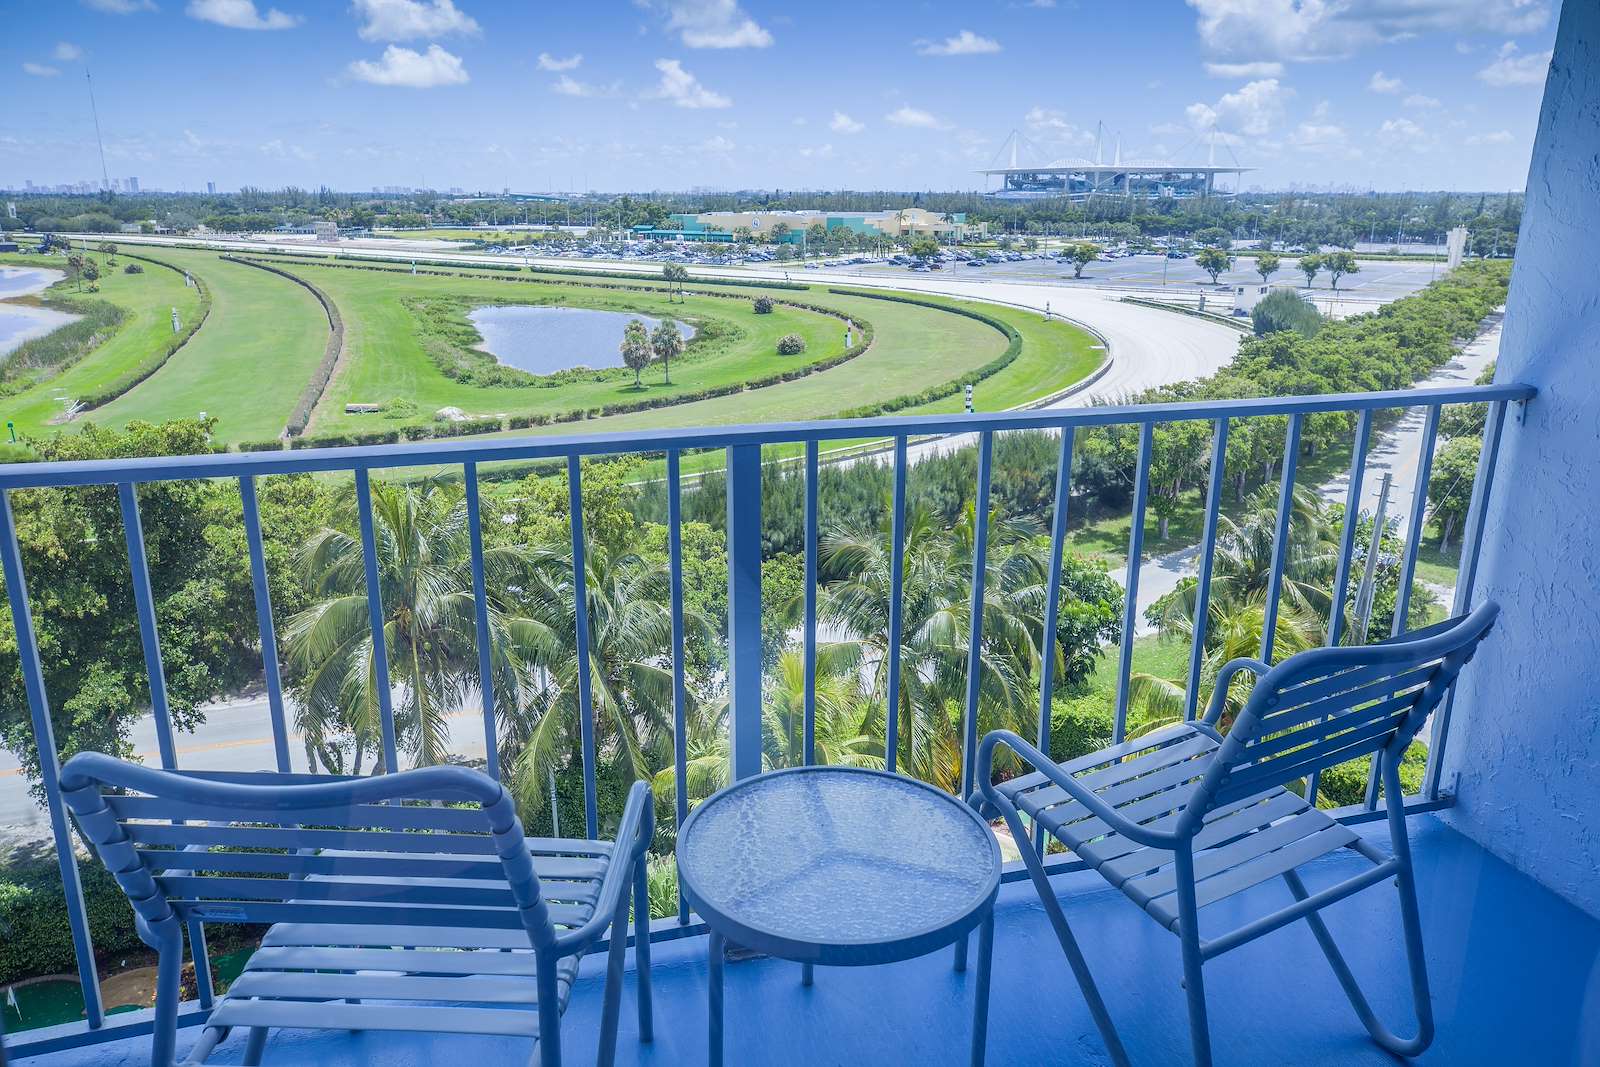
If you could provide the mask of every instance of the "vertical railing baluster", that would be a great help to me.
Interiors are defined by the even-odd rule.
[[[254,476],[245,475],[239,478],[242,511],[247,541],[264,674],[277,770],[285,773],[291,771],[291,765],[276,634]]]
[[[1118,669],[1118,683],[1113,728],[1113,744],[1125,741],[1130,698],[1132,653],[1138,617],[1137,599],[1144,533],[1144,523],[1149,487],[1149,468],[1152,454],[1154,426],[1148,422],[1141,425],[1136,467],[1125,584],[1123,622]]]
[[[1259,657],[1266,662],[1271,662],[1289,540],[1292,532],[1293,495],[1301,431],[1302,415],[1290,414],[1286,433],[1282,475],[1272,550],[1272,561],[1264,610],[1263,629]]]
[[[177,768],[175,744],[159,640],[159,632],[137,497],[137,486],[133,483],[119,483],[118,487],[136,611],[140,629],[143,654],[161,764],[164,769],[172,770]],[[197,918],[187,922],[192,960],[195,965],[197,998],[203,1008],[210,1009],[214,994],[203,926]]]
[[[569,507],[573,573],[575,635],[577,659],[576,666],[579,706],[586,837],[592,840],[598,838],[598,826],[596,745],[590,655],[590,628],[582,499],[580,457],[573,455],[568,457]]]
[[[814,439],[805,444],[804,573],[804,682],[803,762],[807,765],[816,763],[815,738],[817,662],[817,614],[819,491],[819,445]]]
[[[728,623],[729,637],[729,713],[731,777],[735,782],[762,772],[762,725],[761,536],[761,446],[750,444],[727,448],[727,553],[729,573]]]
[[[104,1024],[104,1012],[90,930],[77,863],[60,789],[58,755],[43,674],[9,492],[0,489],[0,559],[12,615],[18,662],[28,702],[39,768],[66,905],[80,988],[89,1027],[95,1030]]]
[[[680,452],[674,449],[667,451],[667,491],[670,606],[672,641],[674,752],[676,832],[681,829],[688,816],[687,787],[687,727],[686,718],[684,594],[682,563]],[[679,923],[688,923],[688,905],[680,882],[678,893]]]
[[[1340,549],[1332,591],[1333,595],[1327,630],[1327,644],[1334,647],[1340,643],[1344,622],[1344,605],[1360,512],[1361,491],[1369,448],[1373,411],[1368,409],[1361,412],[1352,449],[1352,460],[1349,473]],[[1374,529],[1368,552],[1380,551],[1382,531]]]
[[[1470,609],[1487,510],[1487,501],[1492,489],[1508,401],[1500,400],[1490,406],[1478,463],[1478,472],[1463,533],[1462,549],[1452,614],[1458,616]],[[1456,691],[1454,682],[1440,708],[1435,711],[1423,790],[1428,799],[1435,800],[1439,794],[1443,755],[1447,742]]]
[[[1214,554],[1221,498],[1225,477],[1225,460],[1229,429],[1229,420],[1224,416],[1215,421],[1206,508],[1192,621],[1192,638],[1185,696],[1185,721],[1192,721],[1197,717],[1200,679],[1209,620],[1209,604],[1214,565]]]
[[[380,574],[372,510],[370,475],[366,467],[354,471],[358,514],[362,544],[370,631],[372,639],[372,662],[373,684],[378,703],[386,772],[391,773],[399,769],[399,761],[390,682],[385,619],[381,593]]]
[[[972,548],[972,575],[969,611],[969,641],[961,771],[963,797],[971,797],[974,788],[976,771],[975,762],[979,722],[982,652],[983,615],[985,594],[993,436],[991,431],[982,431],[979,436],[977,483],[974,501],[974,530]]]
[[[1056,487],[1052,520],[1050,557],[1041,646],[1040,695],[1037,743],[1040,750],[1048,755],[1050,750],[1051,718],[1060,596],[1070,495],[1074,429],[1069,425],[1061,430]],[[1036,821],[1033,826],[1034,848],[1042,854],[1044,848],[1042,828]]]
[[[175,746],[151,586],[135,485],[131,483],[121,483],[118,487],[137,618],[139,624],[149,692],[161,765],[170,770],[177,767]]]
[[[1348,582],[1360,514],[1361,490],[1370,442],[1373,411],[1367,408],[1360,413],[1352,449],[1352,460],[1349,472],[1340,548],[1333,585],[1326,644],[1331,647],[1339,644],[1343,631],[1345,591]],[[1314,807],[1319,794],[1321,773],[1319,769],[1310,775],[1307,781],[1305,797]],[[1369,553],[1380,553],[1383,531],[1377,528],[1375,523],[1368,549]],[[1376,760],[1372,760],[1372,768],[1376,769]]]
[[[900,716],[901,666],[903,630],[903,592],[905,523],[907,468],[907,437],[900,436],[895,439],[891,529],[890,585],[888,611],[886,700],[886,767],[891,772],[897,771]]]
[[[482,721],[485,742],[487,773],[498,781],[500,774],[495,709],[493,692],[492,641],[488,608],[478,473],[475,461],[464,464],[465,503],[468,521],[470,561],[472,575]]]
[[[1398,636],[1408,629],[1409,606],[1416,562],[1425,526],[1427,498],[1441,412],[1440,405],[1430,405],[1427,411],[1420,456],[1414,484],[1411,508],[1390,636]],[[1378,759],[1370,759],[1368,777],[1364,793],[1364,803],[1367,810],[1376,810],[1380,780]]]

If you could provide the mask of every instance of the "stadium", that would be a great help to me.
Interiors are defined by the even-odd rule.
[[[1097,163],[1084,160],[1062,160],[1047,165],[1006,167],[981,171],[985,176],[1002,178],[1001,187],[985,194],[992,199],[1013,200],[1060,198],[1083,200],[1103,196],[1119,196],[1146,200],[1220,197],[1233,198],[1238,189],[1221,187],[1216,179],[1223,175],[1241,175],[1251,169],[1237,166],[1192,166],[1160,161]]]

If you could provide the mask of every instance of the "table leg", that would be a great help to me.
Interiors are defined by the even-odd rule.
[[[970,934],[962,936],[955,944],[954,955],[954,970],[959,973],[966,971]]]
[[[978,971],[974,991],[974,1016],[971,1057],[972,1067],[983,1067],[985,1060],[987,1027],[990,993],[991,963],[994,929],[993,912],[991,908],[980,927],[977,965]]]
[[[813,985],[814,973],[814,966],[810,963],[802,963],[802,986],[809,987]]]
[[[708,1062],[709,1067],[723,1067],[724,983],[723,979],[725,946],[725,937],[713,930],[708,937],[709,960],[708,965],[709,1037]]]

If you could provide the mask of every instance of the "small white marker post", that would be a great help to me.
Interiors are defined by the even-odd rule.
[[[172,333],[178,333],[180,330],[180,318],[176,307],[171,308]]]
[[[1047,301],[1045,309],[1045,314],[1044,316],[1046,322],[1051,321],[1052,315],[1050,303]]]
[[[847,349],[851,347],[853,343],[852,324],[847,322],[845,329],[845,335],[844,342]]]
[[[965,387],[965,407],[966,413],[970,414],[974,413],[973,392],[973,385],[968,383]]]
[[[192,278],[186,270],[184,275],[186,287],[192,288],[194,284]]]

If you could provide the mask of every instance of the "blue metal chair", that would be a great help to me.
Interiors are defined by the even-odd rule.
[[[185,926],[192,921],[270,924],[260,949],[214,1008],[186,1063],[202,1063],[233,1026],[250,1029],[243,1063],[258,1064],[270,1027],[475,1033],[535,1038],[533,1061],[547,1067],[560,1064],[560,1021],[583,953],[610,930],[599,1063],[614,1061],[631,893],[634,908],[641,1040],[652,1038],[645,851],[654,832],[651,793],[642,781],[629,794],[616,842],[526,838],[509,796],[494,779],[462,767],[435,767],[359,779],[281,774],[232,774],[157,770],[94,754],[79,754],[61,768],[62,793],[82,832],[129,896],[141,938],[159,953],[152,1065],[173,1064]]]
[[[978,755],[979,791],[971,802],[1004,817],[1114,1061],[1126,1065],[1128,1059],[1020,816],[1025,814],[1180,938],[1195,1063],[1209,1067],[1211,1052],[1201,965],[1218,955],[1304,917],[1360,1019],[1378,1045],[1397,1056],[1417,1056],[1431,1044],[1434,1028],[1399,772],[1404,751],[1494,623],[1499,608],[1491,602],[1466,615],[1380,644],[1304,651],[1273,667],[1252,659],[1233,660],[1222,669],[1205,719],[1173,726],[1059,765],[1015,734],[1001,730],[986,735]],[[1397,885],[1417,1021],[1416,1036],[1401,1039],[1376,1018],[1318,911],[1391,877]],[[1283,787],[1323,769],[1369,754],[1379,762],[1391,841],[1389,855]],[[1281,875],[1294,901],[1224,931],[1202,930],[1204,909]],[[1311,893],[1296,868],[1342,848],[1353,849],[1372,864],[1354,876]],[[1242,669],[1260,677],[1226,736],[1219,731],[1228,683]],[[1001,744],[1037,768],[1034,772],[994,785],[991,764]]]

